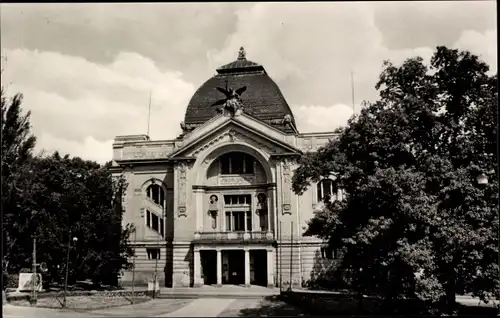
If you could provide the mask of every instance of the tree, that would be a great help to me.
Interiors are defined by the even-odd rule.
[[[69,283],[79,280],[90,279],[98,284],[117,285],[120,271],[129,267],[128,258],[132,253],[128,240],[130,230],[129,225],[122,229],[121,193],[127,186],[123,178],[112,179],[107,165],[102,166],[93,162],[67,156],[62,157],[56,152],[50,157],[36,158],[31,161],[31,170],[36,172],[29,193],[36,205],[37,212],[25,232],[35,233],[37,237],[37,261],[48,263],[48,272],[43,279],[47,282],[60,281],[64,276],[67,258],[68,240],[70,240],[69,275]],[[17,259],[16,264],[18,268],[29,266],[31,247],[28,239],[19,238],[17,248]],[[77,242],[72,242],[72,237],[78,237]]]
[[[455,312],[455,294],[471,293],[485,300],[493,296],[498,282],[497,250],[498,212],[498,191],[496,151],[497,76],[488,76],[488,66],[472,54],[439,46],[429,65],[424,65],[422,58],[410,58],[398,67],[389,62],[384,62],[384,69],[376,86],[380,94],[380,99],[364,108],[359,116],[351,119],[347,126],[338,130],[338,137],[316,153],[305,154],[300,160],[293,178],[294,191],[300,194],[321,177],[335,176],[335,186],[345,191],[346,199],[341,202],[325,202],[325,207],[311,220],[306,234],[328,239],[332,245],[343,247],[344,254],[339,270],[343,272],[345,279],[359,292],[381,294],[387,299],[414,297],[431,301],[433,309],[450,313]],[[480,187],[475,180],[480,173],[488,173],[490,184]]]
[[[4,271],[9,268],[10,260],[15,256],[13,252],[17,243],[18,235],[13,234],[19,229],[17,226],[21,212],[21,207],[26,205],[27,196],[24,192],[23,186],[26,182],[26,168],[25,163],[31,159],[36,140],[35,136],[31,133],[30,120],[30,111],[23,115],[22,105],[22,94],[17,94],[9,101],[2,86],[0,94],[1,114],[0,128],[1,132],[1,145],[2,155],[1,168],[2,188],[1,203],[3,211],[2,241],[3,247],[3,265]]]
[[[121,193],[128,187],[123,177],[113,179],[109,169],[109,164],[102,166],[93,162],[67,156],[61,157],[57,152],[48,157],[34,157],[32,153],[36,140],[30,129],[30,113],[22,114],[22,94],[17,94],[9,101],[1,90],[1,113],[2,119],[0,123],[2,155],[1,170],[2,179],[3,239],[3,258],[4,278],[7,273],[17,273],[23,268],[31,268],[33,247],[33,238],[37,237],[37,261],[48,263],[49,270],[44,276],[44,283],[60,280],[65,270],[67,254],[68,239],[74,236],[78,237],[77,245],[72,243],[70,258],[70,281],[81,279],[91,279],[96,283],[116,285],[121,270],[126,269],[130,266],[128,259],[132,252],[128,240],[131,229],[129,225],[122,228],[122,220]]]

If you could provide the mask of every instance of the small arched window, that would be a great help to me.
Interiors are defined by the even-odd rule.
[[[317,185],[317,200],[318,202],[326,200],[331,200],[329,199],[334,198],[336,199],[333,183],[334,182],[330,179],[322,179]]]

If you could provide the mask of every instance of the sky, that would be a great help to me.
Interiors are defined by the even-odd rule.
[[[147,133],[149,95],[152,94],[150,136],[154,140],[174,139],[179,133],[187,105],[195,90],[214,74],[217,67],[235,60],[240,46],[245,48],[248,59],[263,65],[269,75],[279,86],[293,112],[300,132],[330,131],[345,124],[353,113],[351,83],[351,73],[354,86],[354,111],[359,112],[361,101],[375,101],[378,96],[375,87],[384,59],[400,65],[406,58],[420,56],[428,62],[437,45],[443,45],[472,52],[489,64],[493,74],[497,71],[496,1],[414,1],[392,2],[230,3],[122,3],[0,4],[2,68],[2,83],[9,96],[19,92],[24,95],[23,108],[31,111],[32,130],[38,138],[36,152],[69,154],[102,163],[111,160],[113,138],[118,135]]]

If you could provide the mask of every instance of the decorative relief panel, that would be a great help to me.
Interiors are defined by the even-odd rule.
[[[219,177],[219,185],[250,185],[254,184],[256,180],[254,175],[236,175],[226,176],[222,175],[220,176]]]
[[[134,152],[128,152],[123,154],[122,160],[139,159],[154,159],[167,158],[171,151],[153,152],[147,152],[138,151]]]
[[[175,147],[173,143],[164,143],[160,145],[141,145],[143,146],[136,145],[126,145],[123,149],[123,154],[121,160],[146,159],[156,159],[167,158],[171,154]]]
[[[194,151],[192,155],[195,156],[206,149],[222,141],[227,140],[233,142],[239,140],[246,142],[252,143],[256,147],[271,153],[275,153],[275,150],[271,148],[266,144],[258,140],[259,139],[252,138],[247,134],[243,134],[233,129],[230,129],[219,135],[203,145],[199,148]]]
[[[179,192],[178,201],[178,209],[179,217],[182,216],[186,217],[186,204],[187,172],[187,168],[186,163],[182,162],[178,164],[178,194]]]
[[[282,213],[285,214],[291,214],[291,179],[290,166],[291,162],[287,159],[286,158],[282,160]]]

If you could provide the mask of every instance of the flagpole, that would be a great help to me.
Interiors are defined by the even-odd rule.
[[[353,113],[355,113],[355,100],[354,95],[355,97],[354,92],[354,78],[353,71],[351,71],[351,83],[352,99],[352,105]]]
[[[150,92],[149,100],[148,117],[147,134],[148,138],[149,137],[150,129],[150,123],[151,107],[151,90]]]

